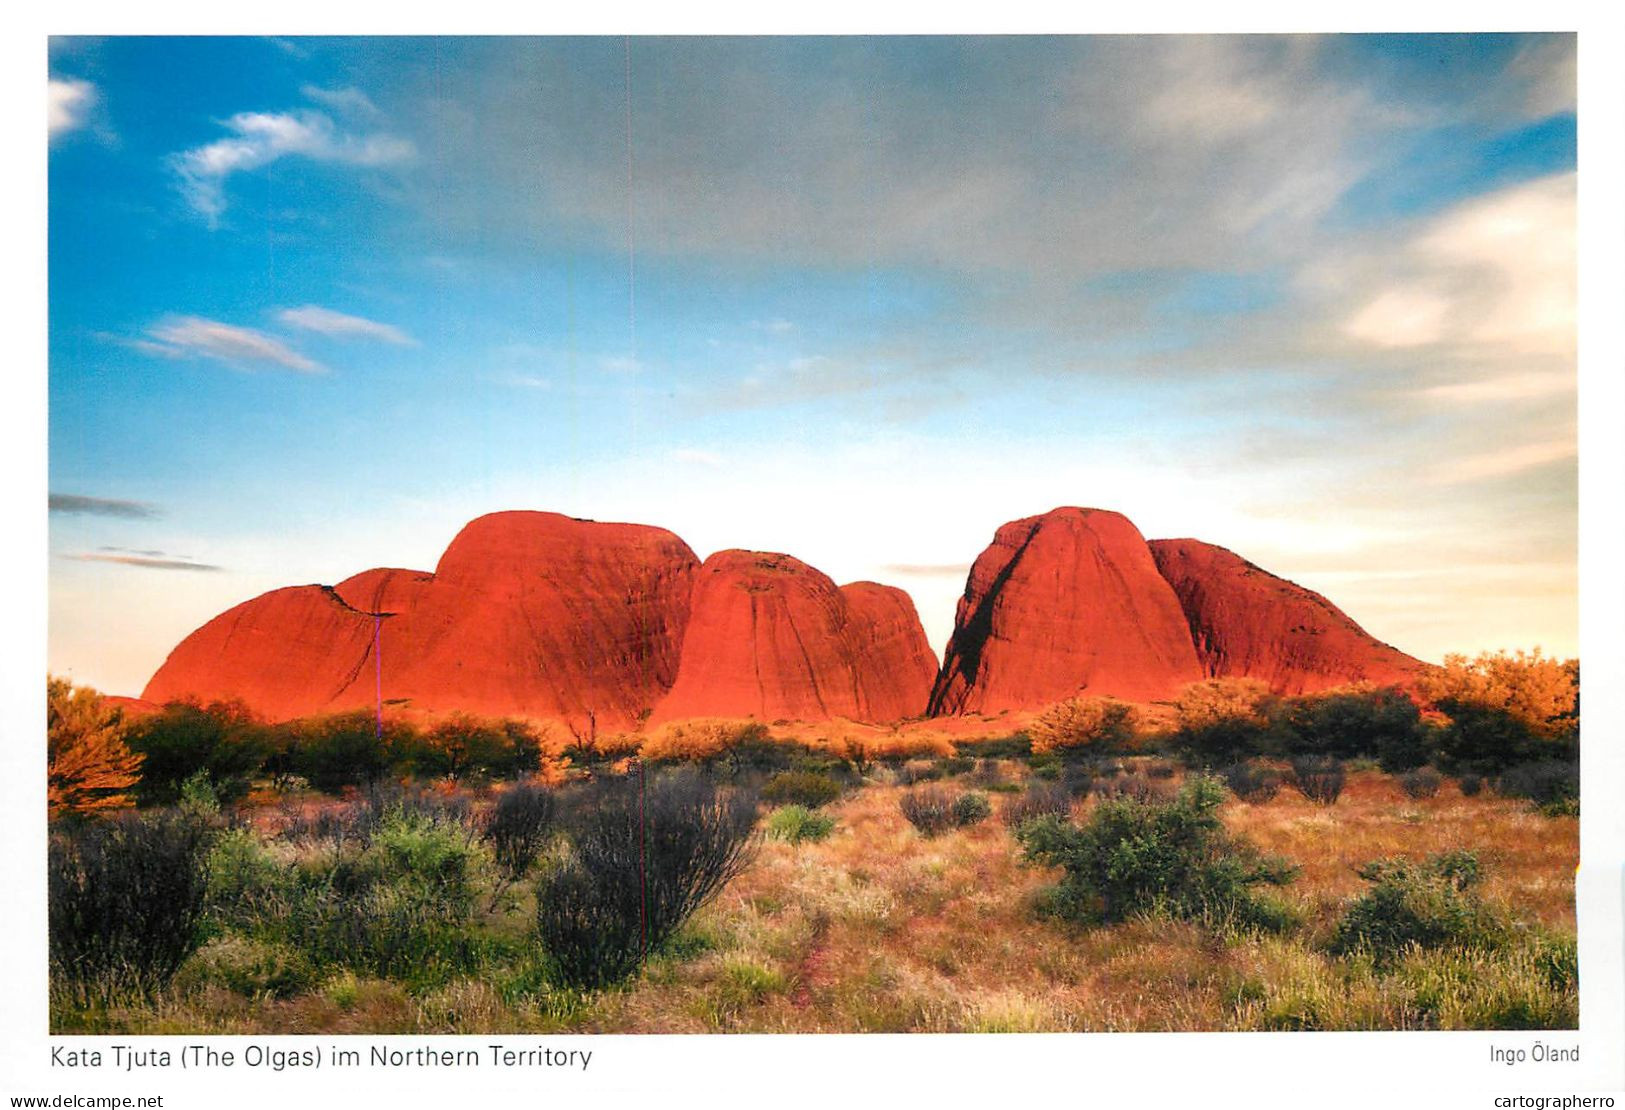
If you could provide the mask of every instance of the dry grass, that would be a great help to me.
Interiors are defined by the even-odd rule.
[[[1057,875],[1024,864],[1010,832],[994,821],[926,840],[898,812],[899,787],[872,783],[827,809],[839,822],[832,836],[818,843],[765,842],[755,862],[626,988],[587,996],[551,989],[527,952],[530,893],[517,894],[479,924],[507,941],[518,962],[414,996],[395,984],[341,974],[290,998],[244,996],[202,975],[184,976],[155,1008],[99,1016],[100,1028],[144,1032],[519,1032],[557,1030],[620,1032],[985,1032],[1454,1027],[1572,1023],[1572,1003],[1537,984],[1541,971],[1520,950],[1493,957],[1446,954],[1413,957],[1379,973],[1367,960],[1331,958],[1321,944],[1345,902],[1366,888],[1353,869],[1372,858],[1472,848],[1486,863],[1485,894],[1517,919],[1572,937],[1578,822],[1535,815],[1522,803],[1486,795],[1464,799],[1450,782],[1432,799],[1412,800],[1387,776],[1359,771],[1335,806],[1319,806],[1289,791],[1257,807],[1232,801],[1222,810],[1227,827],[1303,867],[1287,894],[1304,914],[1305,927],[1288,937],[1213,932],[1193,924],[1150,919],[1085,931],[1035,914],[1034,898]]]

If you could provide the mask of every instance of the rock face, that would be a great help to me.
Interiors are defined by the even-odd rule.
[[[546,512],[503,512],[477,518],[456,535],[433,572],[379,567],[330,586],[295,586],[271,591],[226,611],[183,640],[145,687],[143,704],[237,698],[272,720],[372,707],[378,697],[403,710],[552,718],[609,729],[693,717],[868,721],[1039,708],[1081,692],[1143,702],[1167,697],[1207,676],[1252,676],[1289,695],[1359,681],[1408,684],[1425,665],[1372,638],[1321,596],[1276,577],[1222,548],[1192,540],[1146,541],[1124,516],[1103,510],[1063,508],[1004,525],[972,567],[940,672],[908,594],[870,581],[842,586],[791,556],[728,549],[700,563],[682,540],[662,528],[581,520]]]
[[[1277,692],[1290,695],[1310,693],[1356,681],[1408,685],[1425,664],[1372,637],[1321,595],[1265,571],[1224,548],[1190,539],[1154,540],[1149,545],[1158,568],[1178,596],[1206,676],[1249,676],[1268,682]]]
[[[885,720],[922,712],[935,666],[911,603],[901,592],[864,582],[839,589],[826,575],[788,555],[727,549],[708,558],[697,573],[689,626],[675,683],[652,717],[655,722],[695,717],[750,716],[763,720],[844,717],[860,720]]]
[[[182,642],[150,681],[142,697],[157,702],[186,696],[239,697],[272,720],[373,705],[377,687],[373,612],[392,613],[381,619],[382,685],[386,701],[419,710],[524,715],[624,726],[657,703],[674,681],[697,560],[686,544],[666,530],[638,525],[597,523],[549,513],[505,512],[477,518],[452,541],[433,574],[393,569],[365,571],[334,587],[304,586],[272,591],[216,617]]]
[[[1204,676],[1179,601],[1158,570],[1143,537],[1127,518],[1112,512],[1079,508],[1061,508],[1004,525],[973,565],[957,611],[955,627],[930,699],[931,714],[987,713],[1046,705],[1079,693],[1142,701],[1165,697]]]

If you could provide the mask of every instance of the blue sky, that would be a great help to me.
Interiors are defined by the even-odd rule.
[[[726,546],[790,551],[843,581],[870,577],[909,589],[939,650],[967,567],[1002,521],[1068,503],[1123,510],[1150,536],[1197,535],[1325,593],[1378,636],[1420,656],[1522,645],[1575,653],[1574,49],[1569,35],[987,39],[74,39],[50,45],[50,294],[51,670],[118,692],[135,693],[178,639],[223,608],[280,584],[336,580],[373,564],[430,568],[460,524],[486,510],[532,508],[669,526],[703,555]]]

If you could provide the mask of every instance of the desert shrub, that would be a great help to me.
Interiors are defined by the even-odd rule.
[[[1164,801],[1170,792],[1165,786],[1142,774],[1130,772],[1092,779],[1090,789],[1096,796],[1106,800],[1128,798],[1141,802]]]
[[[1095,771],[1086,765],[1072,764],[1067,766],[1058,773],[1058,780],[1074,798],[1087,797],[1093,789],[1097,778]]]
[[[1131,746],[1138,733],[1137,712],[1132,704],[1109,698],[1081,697],[1066,699],[1044,711],[1028,728],[1033,754],[1086,752],[1097,753],[1121,751]]]
[[[1272,713],[1277,742],[1287,756],[1316,755],[1339,759],[1374,758],[1391,773],[1422,765],[1428,759],[1419,707],[1402,691],[1396,688],[1355,687],[1290,698],[1278,704]]]
[[[959,740],[956,746],[959,753],[985,759],[1012,758],[1024,758],[1033,754],[1031,737],[1024,731],[1018,731],[1007,736]]]
[[[899,800],[899,807],[904,817],[923,835],[930,837],[944,833],[954,825],[953,804],[955,799],[949,792],[935,787],[925,786],[912,789],[902,794]]]
[[[59,826],[50,833],[48,852],[49,959],[54,981],[77,1000],[109,999],[129,991],[149,996],[166,984],[201,942],[208,884],[207,857],[215,830],[173,812],[140,816],[129,814],[110,819]]]
[[[797,844],[806,841],[820,841],[828,837],[835,827],[835,819],[831,816],[820,813],[799,804],[783,805],[768,816],[766,824],[767,836]]]
[[[1475,854],[1461,851],[1432,855],[1418,864],[1402,859],[1379,859],[1360,867],[1358,874],[1374,886],[1350,904],[1339,919],[1331,940],[1331,951],[1340,955],[1368,951],[1378,962],[1389,962],[1413,948],[1470,947],[1493,949],[1505,942],[1508,927],[1501,915],[1482,902],[1475,889],[1483,877]]]
[[[246,794],[251,781],[271,747],[271,729],[257,720],[241,702],[216,701],[205,705],[183,702],[171,703],[158,712],[130,723],[124,738],[130,750],[141,756],[140,780],[135,792],[142,805],[170,804],[178,800],[182,783],[199,772],[206,774],[222,800],[232,801]]]
[[[965,755],[955,755],[942,758],[937,762],[945,777],[955,777],[967,774],[973,771],[977,765],[977,760],[973,757]]]
[[[699,774],[663,774],[644,785],[629,777],[605,785],[577,818],[570,860],[543,878],[537,891],[537,931],[557,980],[574,986],[596,987],[619,981],[637,970],[648,953],[662,946],[690,916],[748,864],[755,844],[756,800],[744,792],[722,790]]]
[[[922,783],[940,780],[943,776],[943,769],[938,763],[930,761],[908,761],[897,768],[897,782],[904,786],[912,786]]]
[[[501,793],[487,815],[480,834],[489,847],[497,868],[498,884],[492,895],[492,906],[507,887],[523,878],[534,863],[554,831],[557,812],[556,800],[552,791],[529,783],[519,783]]]
[[[1178,918],[1278,928],[1286,922],[1284,910],[1258,897],[1252,889],[1260,884],[1283,885],[1294,877],[1297,869],[1282,859],[1263,856],[1251,842],[1228,834],[1216,813],[1226,794],[1217,779],[1197,775],[1187,781],[1174,800],[1160,803],[1124,798],[1103,802],[1081,828],[1055,817],[1039,818],[1020,827],[1017,834],[1029,861],[1062,867],[1066,876],[1048,895],[1047,908],[1061,917],[1086,923],[1113,923],[1142,912],[1164,912]]]
[[[1446,656],[1445,665],[1422,676],[1422,690],[1450,720],[1439,736],[1439,766],[1449,772],[1492,776],[1520,763],[1575,759],[1578,753],[1579,688],[1579,662],[1548,659],[1538,650],[1531,652],[1482,654],[1471,660],[1459,655]]]
[[[992,813],[991,804],[985,795],[977,792],[967,792],[954,799],[951,808],[951,815],[954,826],[962,828],[973,826],[987,819]]]
[[[1274,769],[1254,761],[1245,761],[1225,767],[1220,773],[1226,785],[1237,798],[1249,804],[1264,804],[1276,797],[1281,785],[1281,774]]]
[[[1431,798],[1436,795],[1442,783],[1443,779],[1439,772],[1430,767],[1422,767],[1406,772],[1399,776],[1400,785],[1406,794],[1413,799]]]
[[[1478,795],[1483,787],[1483,779],[1480,775],[1469,773],[1461,775],[1458,781],[1458,788],[1464,797],[1473,797]]]
[[[1176,727],[1170,740],[1193,766],[1214,768],[1270,751],[1273,734],[1270,717],[1275,698],[1267,684],[1251,678],[1216,678],[1186,685],[1177,696],[1174,707]]]
[[[259,939],[296,946],[319,967],[341,967],[419,985],[439,981],[478,964],[479,943],[468,928],[473,908],[475,870],[481,858],[464,821],[392,807],[383,811],[365,840],[334,858],[293,863],[282,880],[247,902],[236,926]],[[371,819],[363,813],[356,816],[357,823]]]
[[[291,998],[315,987],[318,981],[314,966],[304,953],[290,946],[264,943],[240,936],[228,936],[210,942],[201,949],[181,974],[183,979],[196,978],[216,983],[237,994],[247,997]]]
[[[526,722],[512,719],[491,720],[460,713],[446,718],[415,738],[408,756],[412,770],[420,775],[460,779],[475,775],[514,777],[536,771],[541,765],[541,734]],[[408,753],[396,751],[396,759]]]
[[[107,706],[101,695],[88,687],[74,687],[70,681],[52,676],[47,681],[47,796],[51,816],[132,805],[142,759],[126,745],[122,711]]]
[[[793,770],[778,773],[772,776],[762,789],[763,800],[772,804],[795,804],[811,809],[816,809],[839,798],[842,792],[841,784],[828,774],[812,771]]]
[[[302,719],[288,726],[290,749],[288,758],[295,773],[303,777],[316,789],[329,793],[337,793],[348,787],[366,786],[377,783],[391,766],[411,762],[423,746],[417,729],[404,721],[385,719],[381,732],[375,715],[364,711]]]
[[[1024,793],[1006,798],[1000,808],[1000,819],[1009,828],[1016,829],[1028,821],[1044,816],[1052,816],[1064,819],[1070,814],[1073,798],[1071,791],[1062,783],[1036,780],[1029,783]]]
[[[1171,780],[1177,775],[1177,769],[1175,764],[1169,761],[1159,759],[1146,762],[1142,770],[1145,775],[1154,780]]]
[[[1555,760],[1544,760],[1516,765],[1503,772],[1496,781],[1496,792],[1507,797],[1526,798],[1547,815],[1574,815],[1578,813],[1579,799],[1579,765],[1577,761]]]
[[[709,763],[728,760],[733,749],[741,743],[755,747],[766,741],[766,729],[761,723],[735,720],[699,718],[673,722],[662,727],[652,736],[643,742],[639,749],[640,757],[655,763],[689,762]]]
[[[1308,799],[1322,805],[1334,805],[1346,784],[1346,772],[1342,763],[1333,757],[1323,756],[1300,756],[1291,761],[1291,781],[1293,786]]]

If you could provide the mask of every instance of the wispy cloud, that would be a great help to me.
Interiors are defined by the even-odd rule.
[[[323,373],[324,367],[294,350],[278,339],[256,330],[193,316],[168,318],[147,330],[152,342],[145,348],[151,353],[175,357],[198,356],[239,367],[256,364],[270,364],[303,373]]]
[[[355,87],[327,88],[308,84],[301,87],[301,94],[307,99],[319,104],[340,115],[366,119],[377,119],[382,113],[365,93]]]
[[[286,325],[332,337],[374,339],[398,345],[415,345],[416,341],[399,327],[313,305],[282,310],[277,318]]]
[[[1572,437],[1502,448],[1450,460],[1435,467],[1432,473],[1433,480],[1439,484],[1454,485],[1510,476],[1559,462],[1574,460],[1577,454],[1577,443]]]
[[[171,155],[170,163],[186,202],[213,227],[226,209],[225,182],[234,174],[251,171],[286,157],[302,157],[313,161],[367,168],[385,167],[406,162],[416,155],[411,141],[382,132],[359,134],[341,129],[329,115],[311,109],[288,112],[245,112],[234,115],[223,123],[230,136]]]
[[[53,78],[48,81],[48,131],[51,138],[76,130],[84,125],[98,98],[96,86],[89,81],[69,78]]]
[[[49,496],[49,512],[63,514],[104,516],[131,519],[150,519],[162,515],[156,506],[143,502],[52,492]]]
[[[149,569],[206,572],[217,572],[224,569],[217,565],[196,562],[188,559],[155,557],[144,554],[127,554],[99,551],[67,555],[73,561],[108,563]]]

